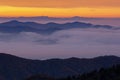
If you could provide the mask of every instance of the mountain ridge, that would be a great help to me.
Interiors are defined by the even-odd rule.
[[[12,20],[12,21],[1,23],[0,24],[0,32],[10,33],[14,33],[27,32],[33,32],[45,34],[54,33],[54,32],[62,30],[75,29],[77,28],[82,29],[94,28],[96,29],[100,28],[107,29],[114,29],[114,28],[113,26],[105,25],[94,25],[90,23],[78,22],[65,23],[61,24],[52,22],[44,24],[42,24],[34,22],[21,22],[16,20]]]
[[[110,58],[120,58],[119,56],[111,55],[105,55],[96,57],[86,58],[73,57],[65,58],[56,58],[44,59],[45,60],[41,59],[33,59],[25,58],[14,55],[6,53],[0,53],[0,57],[3,56],[1,57],[6,57],[7,56],[19,58],[29,60],[38,60],[42,61],[55,60],[74,60],[72,59],[79,60],[89,60],[94,59],[107,58],[107,57]]]
[[[76,58],[74,57],[75,58],[59,59],[55,59],[39,60],[25,59],[23,58],[8,54],[1,53],[0,56],[0,65],[1,63],[0,70],[0,76],[1,76],[6,79],[2,79],[4,80],[14,80],[16,78],[18,80],[22,80],[27,77],[33,75],[40,74],[44,74],[49,75],[55,77],[63,77],[75,75],[85,73],[102,68],[102,67],[104,68],[111,67],[113,65],[120,64],[120,57],[114,56],[105,56],[93,58],[87,59]]]
[[[88,22],[94,24],[98,24],[111,25],[117,27],[119,27],[120,26],[119,22],[120,18],[100,18],[86,17],[75,16],[71,17],[56,17],[42,16],[35,16],[31,17],[0,17],[0,22],[3,23],[1,22],[6,22],[12,20],[16,20],[26,22],[26,21],[30,22],[45,23],[53,22],[60,23],[75,22],[75,21],[84,22]],[[113,23],[110,22],[113,21]]]

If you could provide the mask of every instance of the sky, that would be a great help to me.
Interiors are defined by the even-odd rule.
[[[28,16],[44,16],[61,17],[69,17],[74,16],[91,17],[104,17],[111,18],[112,17],[116,18],[120,17],[120,1],[118,0],[10,0],[12,1],[6,0],[0,0],[0,16],[3,17],[13,17],[26,16],[30,17]]]

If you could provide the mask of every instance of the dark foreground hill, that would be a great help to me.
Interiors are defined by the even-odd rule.
[[[99,70],[98,71],[96,70],[92,72],[84,74],[77,76],[73,76],[61,79],[56,79],[59,80],[120,80],[120,65],[115,65],[117,66],[114,66],[110,68],[104,69],[106,68],[102,68]],[[33,80],[32,78],[31,80]],[[40,80],[40,79],[39,78],[39,80]]]
[[[65,78],[57,78],[59,79],[49,77],[47,76],[39,75],[35,75],[28,78],[25,80],[120,80],[120,65],[115,65],[110,68],[102,68],[98,70],[95,70],[91,72],[82,74],[83,75],[79,75],[69,76]]]
[[[30,76],[39,74],[46,75],[54,77],[64,77],[69,76],[76,75],[84,73],[90,72],[94,70],[97,70],[101,68],[107,68],[117,64],[120,64],[120,57],[112,56],[104,56],[88,59],[71,58],[65,59],[57,59],[41,60],[34,60],[26,59],[22,58],[7,54],[0,53],[0,80],[21,80],[25,79],[25,78]]]

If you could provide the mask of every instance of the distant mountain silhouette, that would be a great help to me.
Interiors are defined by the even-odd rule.
[[[5,80],[22,80],[27,77],[38,74],[43,74],[55,77],[63,77],[75,75],[89,72],[95,70],[97,70],[103,67],[104,68],[111,67],[113,65],[120,64],[120,57],[112,56],[104,56],[88,59],[83,58],[83,59],[76,58],[72,57],[74,58],[62,59],[56,59],[40,60],[34,60],[26,59],[15,56],[8,54],[0,53],[0,79]]]
[[[37,16],[35,17],[0,17],[0,20],[8,20],[6,21],[10,20],[13,20],[14,18],[14,20],[27,21],[35,20],[40,21],[71,21],[69,20],[73,21],[84,20],[103,20],[104,19],[104,20],[108,19],[106,20],[111,19],[120,20],[120,18],[94,18],[82,17],[77,16],[71,17],[65,17],[67,18],[63,17],[55,17],[41,16]]]
[[[33,17],[0,17],[0,23],[9,21],[14,20],[22,21],[23,22],[27,22],[25,21],[30,22],[45,23],[53,22],[57,23],[61,23],[76,22],[77,21],[82,22],[86,22],[94,24],[97,24],[102,25],[100,24],[105,25],[111,25],[117,27],[119,27],[120,25],[119,20],[120,22],[120,18],[95,18],[81,17],[77,16],[71,17],[55,17],[41,16],[37,16]]]
[[[27,32],[32,32],[41,33],[45,34],[52,33],[59,30],[66,30],[68,29],[81,28],[79,29],[83,28],[81,29],[85,28],[83,29],[88,28],[102,28],[107,29],[111,29],[114,27],[107,25],[95,25],[88,23],[78,22],[66,23],[62,24],[54,23],[41,24],[33,22],[21,22],[14,20],[11,21],[3,23],[0,24],[0,32],[12,33]]]

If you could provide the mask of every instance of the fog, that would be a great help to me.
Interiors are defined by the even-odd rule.
[[[37,59],[41,59],[58,58],[62,58],[77,57],[84,58],[100,56],[105,55],[113,55],[120,56],[120,31],[118,30],[97,29],[71,29],[69,30],[63,30],[55,32],[52,34],[46,35],[30,32],[23,32],[15,34],[16,33],[0,33],[0,52],[11,54],[22,57],[26,58]]]

